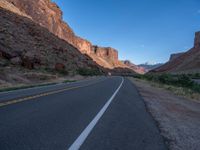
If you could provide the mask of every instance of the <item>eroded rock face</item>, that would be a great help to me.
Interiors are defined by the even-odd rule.
[[[93,69],[101,71],[101,67],[94,62],[91,58],[80,53],[77,48],[65,41],[59,38],[50,32],[44,27],[40,26],[30,19],[7,10],[0,7],[0,38],[0,54],[6,61],[15,65],[21,65],[26,68],[31,69],[56,69],[55,66],[58,68],[63,68],[60,64],[58,67],[57,63],[60,63],[64,65],[66,70],[70,72],[75,72],[77,69],[82,68]]]
[[[143,74],[147,71],[142,67],[140,67],[134,64],[130,61],[129,60],[126,60],[122,62],[129,67],[131,69],[137,73],[142,74]]]
[[[114,61],[118,61],[118,54],[117,50],[114,49],[109,47],[103,47],[93,46],[93,50],[96,55],[102,58],[107,59]]]
[[[6,0],[16,6],[22,12],[32,17],[33,21],[48,29],[48,30],[56,35],[60,38],[65,40],[79,49],[81,52],[89,54],[90,53],[92,44],[89,42],[88,41],[76,36],[72,29],[71,29],[69,25],[62,20],[62,12],[58,6],[50,0]]]
[[[118,57],[118,53],[115,49],[111,48],[109,48],[97,47],[96,52],[94,52],[94,48],[90,42],[80,37],[76,36],[72,29],[71,29],[69,25],[62,20],[62,12],[58,6],[50,0],[5,0],[11,3],[16,7],[23,13],[26,14],[31,17],[33,21],[48,29],[51,32],[60,38],[63,39],[77,48],[81,53],[89,55],[92,59],[100,65],[104,67],[106,67],[110,66],[109,68],[115,67],[118,66],[123,67],[119,62]],[[96,54],[101,60],[97,59]],[[110,65],[105,65],[107,63]]]
[[[90,42],[79,37],[77,37],[76,40],[76,44],[75,44],[78,49],[84,54],[86,54],[90,55],[92,52],[92,44]]]
[[[175,54],[171,54],[169,62],[170,61],[172,61],[177,58],[183,54],[185,53],[177,53]]]
[[[27,17],[31,19],[33,19],[31,17],[19,10],[19,8],[17,8],[12,2],[11,4],[9,0],[0,0],[0,7],[1,7],[8,10],[13,12],[19,15]]]
[[[195,34],[195,38],[194,47],[196,48],[200,48],[200,32],[196,32]]]
[[[175,57],[174,59],[173,56],[171,61],[169,61],[160,67],[157,68],[151,71],[151,72],[158,73],[200,73],[200,32],[196,32],[195,34],[194,47],[189,50],[186,52],[179,55],[175,55]]]

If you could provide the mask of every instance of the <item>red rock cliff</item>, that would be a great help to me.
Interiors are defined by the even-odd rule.
[[[169,62],[170,61],[172,61],[177,58],[183,54],[185,53],[174,53],[176,54],[171,54]]]
[[[129,67],[131,69],[137,73],[142,74],[143,74],[147,71],[142,67],[140,67],[134,64],[130,61],[129,60],[126,60],[122,62]]]
[[[200,32],[196,32],[195,35],[194,48],[200,48]]]
[[[93,46],[93,50],[96,55],[104,59],[107,59],[113,61],[118,61],[118,54],[117,50],[114,49],[109,47],[103,47]]]
[[[121,63],[119,63],[118,56],[118,52],[112,48],[95,47],[95,51],[94,48],[90,42],[75,35],[75,34],[68,24],[63,21],[62,18],[62,12],[58,6],[50,0],[6,0],[9,2],[13,4],[18,8],[20,9],[20,11],[26,14],[31,17],[33,21],[48,29],[48,30],[56,35],[60,38],[65,40],[80,50],[82,53],[87,54],[95,61],[100,65],[106,67],[110,68],[115,67],[122,67]],[[108,63],[110,65],[104,65]]]
[[[170,61],[166,63],[162,66],[151,71],[151,72],[162,73],[198,73],[196,72],[200,73],[200,32],[196,32],[195,35],[194,43],[194,47],[189,50],[186,52],[182,54],[181,54],[177,57]]]

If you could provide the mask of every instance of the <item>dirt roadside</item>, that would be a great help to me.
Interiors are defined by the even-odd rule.
[[[200,146],[200,103],[195,101],[190,100],[182,97],[177,96],[171,92],[164,89],[159,88],[149,85],[148,82],[132,78],[129,78],[135,85],[143,98],[145,103],[148,110],[152,115],[157,123],[163,137],[165,138],[170,150],[199,150]]]
[[[33,70],[28,70],[21,68],[20,69],[18,68],[12,67],[14,68],[1,68],[0,66],[0,92],[3,91],[12,90],[30,87],[46,85],[51,84],[61,83],[65,82],[69,82],[80,81],[80,80],[96,78],[96,76],[90,77],[89,76],[73,75],[74,76],[66,75],[67,76],[62,75],[62,76],[58,74],[46,72],[37,71]]]

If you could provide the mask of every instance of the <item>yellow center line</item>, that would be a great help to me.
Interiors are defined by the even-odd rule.
[[[91,83],[86,85],[73,87],[69,88],[65,88],[53,91],[42,93],[34,95],[21,98],[17,99],[9,100],[4,102],[0,102],[0,107],[6,106],[9,105],[18,103],[34,99],[46,96],[55,94],[60,93],[66,91],[72,90],[84,87],[88,87],[88,86],[96,84],[105,80],[106,79],[93,83]]]

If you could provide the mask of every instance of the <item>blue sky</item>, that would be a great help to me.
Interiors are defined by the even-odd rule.
[[[63,19],[69,24],[76,34],[92,42],[94,45],[107,46],[113,47],[119,51],[119,57],[121,60],[128,59],[137,64],[147,62],[164,62],[168,60],[171,53],[181,52],[187,50],[193,46],[194,34],[195,32],[200,30],[200,0],[53,0],[59,5],[63,12]]]

